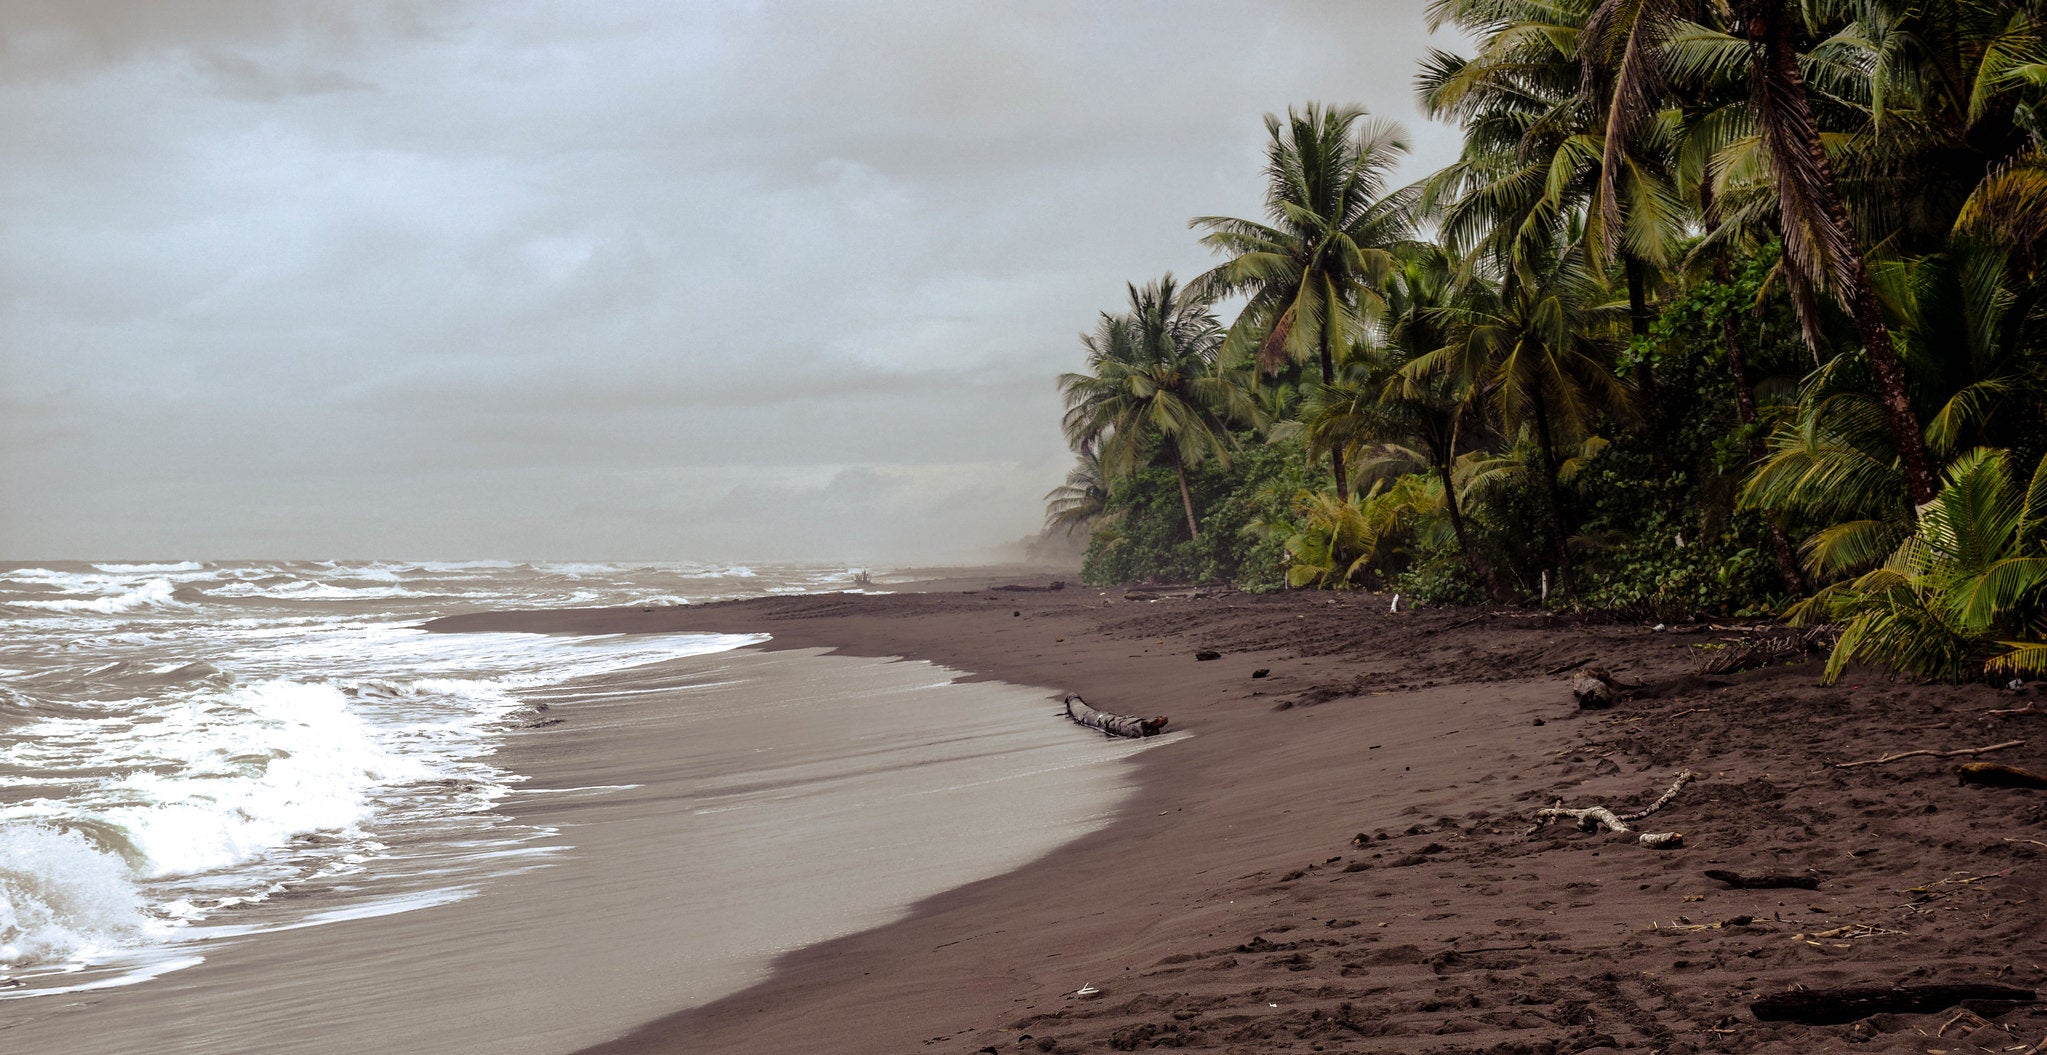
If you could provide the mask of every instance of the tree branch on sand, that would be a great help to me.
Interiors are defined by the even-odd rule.
[[[1569,820],[1581,831],[1594,832],[1604,829],[1617,833],[1630,833],[1634,831],[1629,825],[1659,811],[1669,804],[1687,784],[1696,779],[1697,774],[1688,769],[1679,773],[1674,782],[1658,799],[1642,810],[1624,815],[1615,813],[1605,806],[1582,808],[1565,808],[1560,800],[1552,807],[1537,811],[1534,825],[1527,834],[1533,835],[1553,821]],[[1683,846],[1683,835],[1676,832],[1659,833],[1640,833],[1636,841],[1641,845],[1658,849]]]
[[[1862,766],[1884,764],[1912,757],[1933,757],[1940,758],[1970,756],[2003,750],[2024,745],[2025,740],[2013,740],[1982,747],[1950,750],[1920,749],[1886,754],[1877,758],[1835,764],[1835,768],[1853,768]]]

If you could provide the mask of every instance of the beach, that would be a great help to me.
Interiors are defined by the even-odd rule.
[[[904,919],[784,953],[761,984],[620,1032],[587,1052],[971,1052],[1120,1050],[1534,1052],[1626,1051],[2015,1050],[2047,1038],[2047,1012],[2024,1007],[1890,1013],[1832,1026],[1757,1021],[1749,1001],[1794,986],[1990,983],[2041,987],[2043,805],[2037,792],[1959,786],[1951,758],[1924,756],[1840,769],[1899,751],[1970,749],[2032,739],[1982,757],[2041,769],[2032,697],[1990,687],[1921,685],[1861,671],[1821,688],[1816,656],[1730,674],[1700,674],[1705,663],[1758,637],[1761,627],[1577,622],[1523,609],[1390,610],[1385,595],[1092,589],[1031,576],[948,578],[884,596],[773,597],[720,604],[463,615],[431,623],[433,630],[602,634],[695,631],[771,634],[766,650],[826,648],[847,656],[914,658],[1053,695],[1073,691],[1109,712],[1166,716],[1188,738],[1133,757],[1137,789],[1107,825],[1013,870],[923,899]],[[1683,848],[1656,850],[1560,824],[1530,834],[1534,811],[1555,804],[1636,809],[1659,797],[1686,768],[1697,773],[1645,827],[1683,833]],[[1580,711],[1569,690],[1571,670],[1606,669],[1622,697],[1612,710]],[[1816,888],[1736,889],[1704,876],[1706,869],[1810,876]],[[518,749],[545,752],[546,729]]]

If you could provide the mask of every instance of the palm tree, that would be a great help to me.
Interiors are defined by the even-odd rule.
[[[1418,383],[1444,378],[1467,400],[1487,403],[1503,428],[1531,430],[1541,458],[1545,503],[1558,569],[1568,588],[1570,560],[1565,544],[1569,529],[1561,491],[1562,449],[1569,440],[1589,435],[1599,409],[1625,406],[1624,392],[1609,367],[1614,316],[1619,307],[1606,301],[1601,283],[1588,266],[1583,239],[1566,230],[1549,248],[1547,259],[1528,254],[1498,287],[1475,285],[1442,313],[1450,339],[1443,347],[1407,362],[1402,372]]]
[[[1455,256],[1439,246],[1419,245],[1404,249],[1385,285],[1386,311],[1379,325],[1379,339],[1358,349],[1344,378],[1324,389],[1305,415],[1311,448],[1339,449],[1383,465],[1413,465],[1443,481],[1443,508],[1464,561],[1478,580],[1497,592],[1495,573],[1473,543],[1452,470],[1461,454],[1482,444],[1490,432],[1482,403],[1465,398],[1452,379],[1442,374],[1413,375],[1405,367],[1449,343],[1448,314],[1458,294]]]
[[[1076,464],[1067,474],[1064,482],[1044,495],[1047,505],[1046,526],[1048,530],[1059,530],[1069,536],[1077,531],[1090,528],[1107,513],[1110,479],[1104,471],[1099,452],[1091,445],[1078,451]]]
[[[1654,57],[1667,21],[1656,10],[1671,0],[1617,0],[1503,4],[1494,0],[1437,0],[1430,7],[1431,26],[1454,23],[1477,39],[1478,50],[1469,58],[1438,51],[1429,56],[1417,81],[1422,102],[1432,116],[1460,119],[1467,139],[1459,160],[1429,180],[1425,203],[1439,217],[1444,236],[1460,251],[1489,256],[1497,269],[1513,269],[1527,252],[1544,253],[1562,230],[1575,230],[1584,238],[1588,262],[1602,273],[1615,264],[1629,303],[1628,321],[1636,338],[1647,337],[1654,312],[1649,298],[1661,275],[1673,267],[1693,214],[1675,179],[1674,125],[1658,113]],[[1638,414],[1647,427],[1649,451],[1661,468],[1665,453],[1655,373],[1646,361],[1637,366]]]
[[[1380,302],[1378,285],[1392,265],[1392,249],[1410,236],[1415,191],[1387,189],[1390,173],[1409,146],[1397,125],[1372,120],[1358,107],[1325,107],[1312,102],[1302,110],[1289,109],[1286,120],[1267,114],[1266,222],[1215,216],[1197,217],[1190,225],[1204,232],[1202,242],[1228,259],[1196,280],[1194,291],[1208,301],[1241,294],[1249,299],[1226,337],[1222,355],[1232,360],[1255,348],[1257,364],[1270,373],[1287,361],[1319,363],[1322,384],[1336,381],[1339,354],[1357,341]],[[1349,477],[1340,451],[1332,454],[1332,472],[1339,502],[1349,496]]]
[[[1903,368],[1870,280],[1865,257],[1856,237],[1812,112],[1793,37],[1794,19],[1782,0],[1739,0],[1734,10],[1749,46],[1750,100],[1776,188],[1780,229],[1788,259],[1813,283],[1830,287],[1852,318],[1874,377],[1877,395],[1902,466],[1905,485],[1915,506],[1931,500],[1934,492],[1931,465],[1908,392]]]
[[[1253,421],[1256,409],[1249,393],[1218,367],[1224,332],[1205,301],[1186,297],[1170,274],[1142,288],[1129,285],[1130,312],[1116,316],[1104,313],[1094,335],[1083,335],[1090,373],[1066,373],[1058,380],[1067,405],[1063,423],[1069,443],[1078,451],[1097,450],[1104,475],[1112,478],[1132,472],[1144,458],[1161,457],[1175,470],[1190,537],[1199,539],[1199,528],[1187,480],[1187,468],[1213,458],[1227,463],[1231,442],[1229,426]]]

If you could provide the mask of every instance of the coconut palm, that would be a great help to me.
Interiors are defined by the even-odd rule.
[[[1461,251],[1487,255],[1499,270],[1517,267],[1525,253],[1546,254],[1562,230],[1584,237],[1587,261],[1603,274],[1611,265],[1627,295],[1629,325],[1636,337],[1647,337],[1654,312],[1650,300],[1662,274],[1674,266],[1693,217],[1673,172],[1675,125],[1652,106],[1658,84],[1642,72],[1660,41],[1648,30],[1669,20],[1650,16],[1665,0],[1621,0],[1502,4],[1491,0],[1437,0],[1430,8],[1432,24],[1455,23],[1477,40],[1477,50],[1468,58],[1435,51],[1425,63],[1417,84],[1424,106],[1435,117],[1460,119],[1467,138],[1459,160],[1428,181],[1425,202],[1439,219],[1444,236]],[[1648,431],[1649,451],[1661,466],[1664,448],[1655,375],[1646,360],[1637,366],[1638,412]]]
[[[1058,382],[1065,398],[1064,430],[1074,449],[1098,451],[1101,468],[1109,478],[1125,475],[1153,456],[1170,464],[1175,471],[1190,537],[1199,539],[1199,527],[1187,481],[1187,469],[1210,459],[1228,462],[1231,424],[1249,424],[1256,416],[1251,394],[1218,367],[1224,331],[1204,301],[1186,296],[1170,274],[1144,287],[1129,286],[1130,312],[1117,315],[1104,313],[1094,334],[1081,337],[1088,350],[1089,372],[1063,374]]]
[[[1258,365],[1270,373],[1288,361],[1317,363],[1324,385],[1336,381],[1339,356],[1362,336],[1367,320],[1381,304],[1379,284],[1392,265],[1392,248],[1410,237],[1415,191],[1387,189],[1390,173],[1409,147],[1399,126],[1370,119],[1361,108],[1310,104],[1285,116],[1267,114],[1266,222],[1208,215],[1191,221],[1207,246],[1227,259],[1195,281],[1194,288],[1206,300],[1242,295],[1248,299],[1228,333],[1222,354],[1232,361],[1254,350]],[[1332,468],[1338,500],[1349,497],[1349,480],[1341,452],[1333,453]]]
[[[1048,530],[1058,530],[1069,536],[1078,531],[1089,529],[1107,513],[1110,480],[1104,470],[1099,453],[1092,445],[1078,451],[1076,464],[1068,473],[1064,482],[1044,495],[1047,505],[1046,526]]]
[[[1876,394],[1900,462],[1905,486],[1915,505],[1930,500],[1934,491],[1931,465],[1910,398],[1903,367],[1871,283],[1866,262],[1819,131],[1799,60],[1796,32],[1804,27],[1783,0],[1740,0],[1732,8],[1746,44],[1750,83],[1748,99],[1775,191],[1778,224],[1788,261],[1813,285],[1832,290],[1853,321],[1872,373]]]
[[[1443,347],[1450,340],[1448,312],[1458,295],[1457,260],[1440,246],[1414,246],[1403,250],[1385,285],[1386,310],[1378,326],[1379,338],[1358,349],[1343,379],[1323,390],[1304,412],[1311,449],[1343,449],[1358,466],[1414,468],[1443,480],[1443,507],[1460,552],[1473,575],[1490,588],[1496,588],[1494,572],[1474,544],[1454,481],[1453,467],[1461,454],[1487,441],[1491,429],[1482,402],[1466,398],[1453,379],[1441,374],[1415,375],[1406,371],[1407,365]]]
[[[1450,339],[1443,347],[1413,359],[1402,371],[1418,383],[1444,379],[1465,399],[1486,404],[1505,430],[1529,430],[1540,453],[1546,508],[1558,570],[1568,585],[1570,559],[1565,544],[1570,529],[1560,489],[1564,446],[1590,435],[1600,410],[1625,406],[1624,392],[1611,370],[1612,334],[1617,313],[1626,309],[1606,299],[1602,285],[1588,266],[1582,239],[1567,231],[1551,245],[1546,260],[1528,256],[1496,287],[1478,284],[1441,313]]]

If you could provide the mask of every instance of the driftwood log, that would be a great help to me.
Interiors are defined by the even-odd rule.
[[[1980,1013],[1986,1010],[1994,1013],[2037,1000],[2035,991],[2002,986],[1965,984],[1819,989],[1794,989],[1760,998],[1751,1004],[1751,1011],[1758,1020],[1788,1021],[1818,1025],[1846,1023],[1880,1013],[1919,1014],[1935,1012],[1964,1003]]]
[[[1687,769],[1678,774],[1673,784],[1656,800],[1644,809],[1625,815],[1617,814],[1607,807],[1565,808],[1560,801],[1553,806],[1537,811],[1534,825],[1527,834],[1533,835],[1553,821],[1569,820],[1581,831],[1594,832],[1604,829],[1617,833],[1630,834],[1635,832],[1629,825],[1661,810],[1671,802],[1687,784],[1696,779],[1697,774]],[[1658,849],[1683,847],[1683,835],[1677,832],[1639,833],[1636,841],[1643,846]]]
[[[1068,694],[1063,701],[1067,716],[1080,725],[1099,730],[1110,736],[1140,738],[1157,735],[1168,725],[1166,716],[1143,718],[1108,713],[1091,708],[1078,694]]]
[[[1994,763],[1975,762],[1958,765],[1956,772],[1962,783],[2011,788],[2047,789],[2047,775]]]
[[[1744,874],[1718,869],[1709,869],[1704,872],[1705,876],[1737,889],[1794,888],[1816,890],[1820,884],[1818,878],[1810,875],[1784,874]]]

